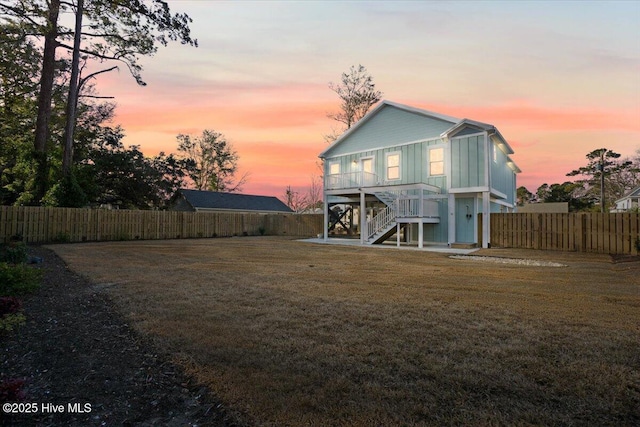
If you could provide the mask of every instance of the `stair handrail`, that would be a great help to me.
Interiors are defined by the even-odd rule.
[[[368,233],[367,236],[367,240],[368,240],[379,232],[387,228],[391,223],[395,222],[396,215],[397,209],[397,204],[394,202],[393,204],[387,206],[370,220],[367,224],[367,229]]]

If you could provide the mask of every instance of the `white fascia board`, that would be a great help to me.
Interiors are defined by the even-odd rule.
[[[493,127],[493,132],[490,132],[490,135],[493,139],[494,135],[498,141],[499,144],[504,144],[505,148],[506,148],[505,154],[509,155],[510,154],[514,154],[514,151],[503,136],[502,135],[497,128]]]
[[[507,157],[507,164],[515,173],[519,173],[523,172],[521,170],[513,160],[508,156]]]
[[[488,131],[494,129],[493,126],[485,123],[479,122],[465,118],[464,118],[442,133],[441,132],[441,137],[449,138],[449,136],[457,131],[463,127],[467,125],[478,127],[483,131]],[[469,136],[468,134],[464,136]]]
[[[478,132],[473,134],[469,134],[461,136],[449,137],[446,139],[451,140],[455,140],[460,139],[477,136],[481,136],[485,134],[485,131],[480,131]]]
[[[492,198],[489,200],[493,203],[507,207],[514,208],[515,206],[514,204],[506,202],[505,200],[495,199],[496,198]]]
[[[461,120],[458,118],[438,113],[427,110],[414,107],[390,101],[384,101],[384,103],[391,106],[410,112],[424,116],[438,119],[444,121],[455,123],[459,122]]]
[[[493,195],[503,199],[507,199],[507,195],[506,194],[499,191],[493,188],[492,187],[490,191],[491,195]]]
[[[481,186],[477,186],[479,187],[473,187],[459,188],[451,189],[450,188],[449,193],[455,194],[466,193],[478,193],[490,191],[489,187]]]

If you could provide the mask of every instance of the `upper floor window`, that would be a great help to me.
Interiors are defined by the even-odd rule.
[[[440,147],[441,148],[433,148],[429,150],[429,175],[440,175],[444,174],[444,148]]]
[[[389,153],[386,157],[386,180],[396,180],[400,179],[400,153]]]
[[[335,175],[340,173],[340,163],[336,162],[333,162],[329,164],[329,174],[331,175]]]
[[[498,159],[498,146],[495,144],[493,144],[493,162],[496,163],[497,163]]]

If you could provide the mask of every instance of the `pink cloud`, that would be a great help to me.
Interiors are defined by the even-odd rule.
[[[580,108],[576,107],[558,108],[552,108],[540,106],[528,101],[516,100],[497,105],[474,106],[460,105],[445,105],[425,104],[421,106],[428,110],[449,114],[461,118],[467,118],[493,124],[500,128],[510,125],[524,126],[529,130],[551,130],[558,131],[581,130],[623,130],[640,132],[640,111],[636,109],[625,109],[605,110],[594,108]]]

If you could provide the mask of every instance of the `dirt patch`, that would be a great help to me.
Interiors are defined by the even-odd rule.
[[[208,389],[199,385],[190,378],[150,341],[136,333],[116,311],[102,287],[96,286],[68,270],[63,261],[50,250],[37,247],[30,249],[32,255],[43,258],[44,283],[41,290],[24,302],[27,324],[11,335],[0,337],[3,349],[0,355],[1,378],[25,378],[26,402],[37,403],[37,414],[0,416],[2,425],[28,426],[35,425],[100,426],[106,425],[227,426],[237,425],[221,404],[210,397]],[[63,405],[64,413],[47,413],[43,405]],[[68,404],[75,404],[85,413],[70,413]]]

